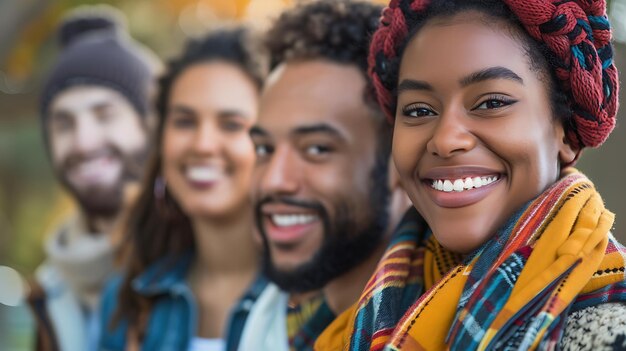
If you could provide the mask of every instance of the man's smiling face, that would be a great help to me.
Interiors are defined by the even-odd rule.
[[[257,210],[257,224],[267,249],[267,264],[270,276],[282,287],[289,290],[305,290],[321,288],[324,284],[353,267],[369,256],[379,242],[385,228],[387,184],[375,184],[376,174],[387,172],[386,164],[378,168],[377,147],[378,122],[364,101],[365,79],[356,67],[323,60],[310,60],[283,64],[276,69],[268,81],[262,95],[258,122],[251,132],[257,152],[253,192]]]

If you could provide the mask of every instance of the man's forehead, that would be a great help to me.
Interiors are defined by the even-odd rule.
[[[281,98],[301,95],[320,96],[327,96],[331,98],[338,98],[337,92],[343,92],[344,96],[362,97],[366,82],[363,74],[356,65],[335,62],[322,58],[283,62],[277,66],[270,74],[264,86],[261,99]]]
[[[267,137],[274,139],[278,139],[285,138],[297,140],[298,138],[314,134],[321,135],[325,135],[341,139],[347,139],[345,127],[336,121],[312,120],[305,120],[300,122],[274,123],[263,123],[263,121],[259,121],[251,130],[251,135]]]
[[[90,109],[104,105],[117,104],[129,104],[122,95],[113,89],[101,86],[83,85],[78,85],[66,89],[56,95],[51,104],[51,111],[63,110],[68,111]]]
[[[321,60],[294,61],[282,64],[275,69],[266,84],[261,98],[258,125],[266,129],[275,129],[285,132],[312,124],[324,123],[338,127],[346,123],[353,124],[364,118],[369,111],[364,99],[365,80],[357,68],[350,65],[334,63],[329,61]]]

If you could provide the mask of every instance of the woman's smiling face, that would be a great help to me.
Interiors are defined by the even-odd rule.
[[[255,159],[254,147],[249,135],[250,127],[256,122],[258,102],[258,91],[254,83],[241,68],[231,63],[219,61],[210,61],[192,65],[184,70],[173,84],[169,100],[163,135],[162,149],[163,161],[163,173],[169,189],[186,214],[192,217],[217,218],[240,216],[249,201],[248,196]]]
[[[450,250],[466,254],[478,248],[492,236],[516,210],[558,180],[561,163],[573,160],[575,153],[564,140],[563,126],[553,115],[549,97],[548,79],[544,73],[532,68],[527,50],[512,28],[471,10],[443,20],[432,19],[409,41],[402,58],[399,75],[398,96],[393,142],[393,157],[405,188],[415,206],[428,223],[439,242]]]

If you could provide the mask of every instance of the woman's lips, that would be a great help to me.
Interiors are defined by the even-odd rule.
[[[460,167],[434,167],[420,174],[421,185],[425,187],[425,191],[434,203],[441,207],[450,208],[455,208],[467,206],[480,201],[490,194],[503,179],[506,176],[501,172],[492,168],[477,166],[466,166]]]
[[[184,175],[189,185],[191,185],[193,188],[200,189],[210,188],[216,184],[224,177],[224,173],[220,168],[212,166],[194,165],[196,166],[188,166],[184,171]]]
[[[497,179],[485,185],[468,189],[458,190],[459,185],[457,181],[456,188],[457,190],[448,191],[449,186],[445,186],[445,191],[437,189],[433,187],[433,180],[428,179],[423,181],[422,185],[433,202],[439,206],[447,208],[457,208],[471,205],[480,201],[489,195],[494,190],[496,186],[502,182],[504,176],[498,176]]]

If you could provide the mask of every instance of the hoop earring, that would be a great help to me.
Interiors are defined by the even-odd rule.
[[[164,200],[167,184],[165,180],[162,176],[157,176],[154,182],[153,190],[155,198],[156,198],[158,202]]]

